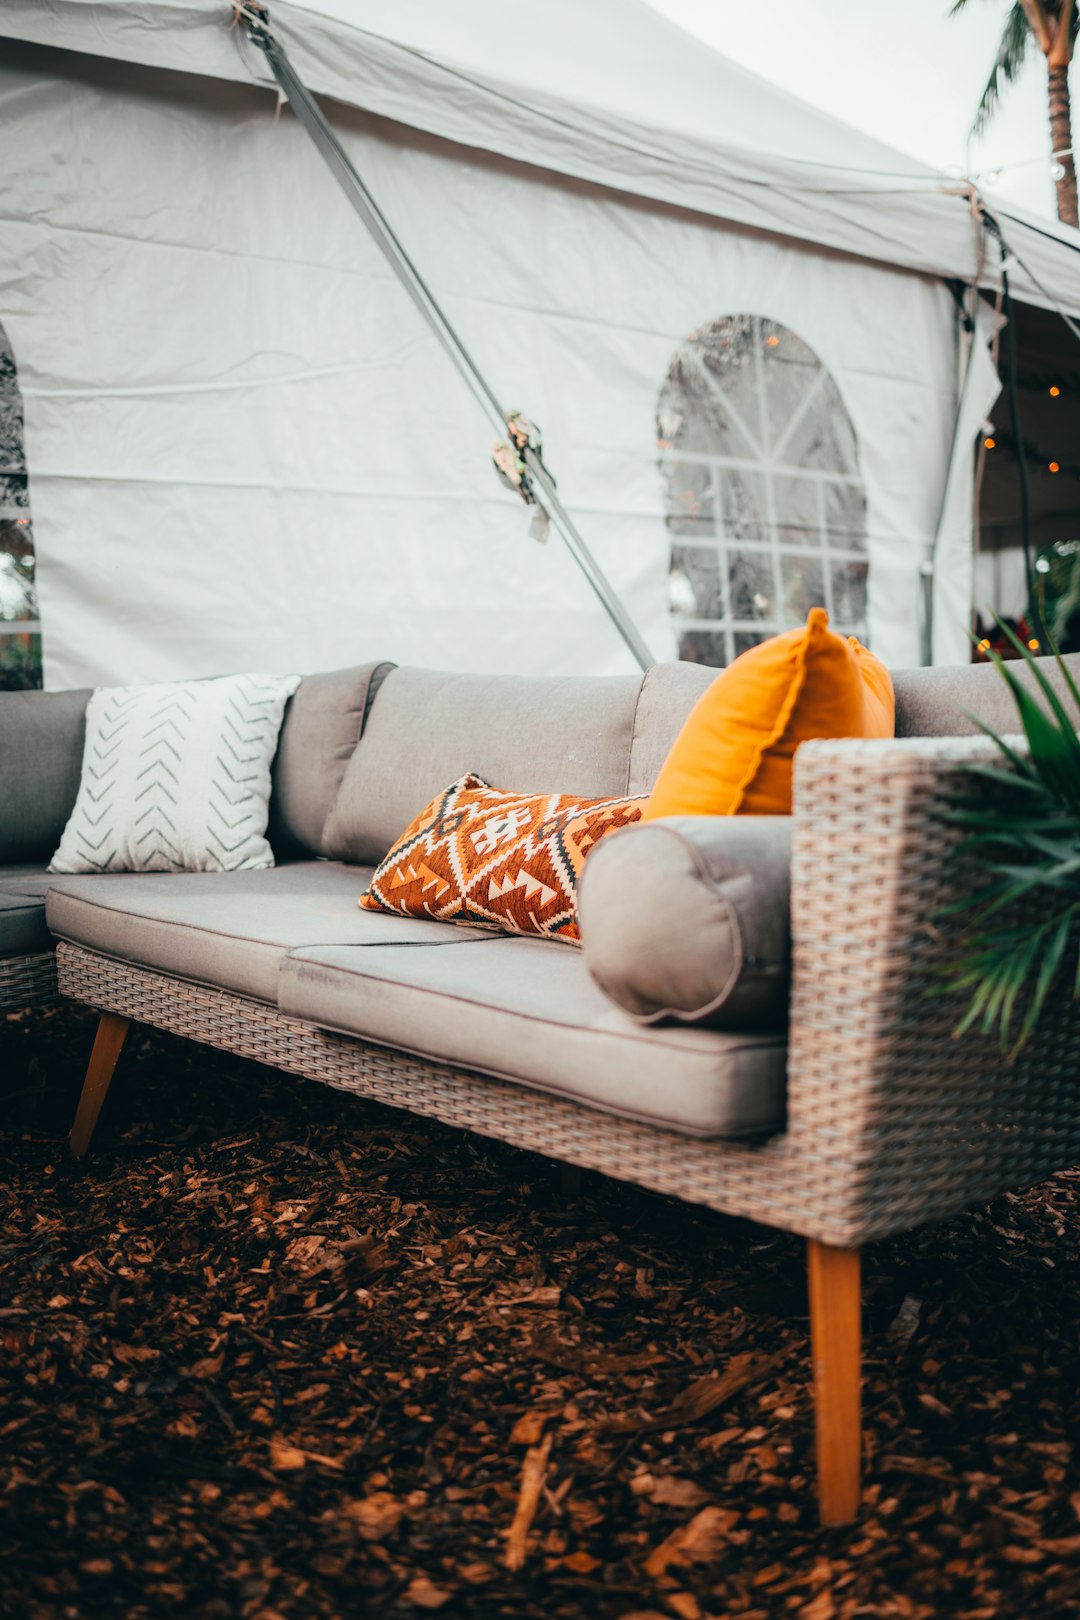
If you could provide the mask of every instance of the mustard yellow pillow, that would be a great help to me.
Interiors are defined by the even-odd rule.
[[[895,713],[892,680],[885,666],[853,637],[843,638],[830,630],[825,609],[814,608],[805,626],[773,637],[742,654],[720,674],[695,705],[664,762],[642,817],[644,821],[672,815],[791,814],[793,755],[801,743],[812,738],[892,737]]]

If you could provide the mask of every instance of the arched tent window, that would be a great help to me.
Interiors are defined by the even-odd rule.
[[[35,585],[35,562],[24,441],[23,411],[14,356],[4,329],[0,325],[0,690],[42,686],[41,637]]]
[[[720,667],[769,635],[804,622],[810,607],[824,605],[837,632],[865,636],[867,579],[865,494],[859,473],[856,434],[834,381],[809,345],[783,325],[758,315],[741,314],[719,318],[691,334],[675,353],[658,401],[658,432],[667,521],[671,534],[671,602],[682,659]]]

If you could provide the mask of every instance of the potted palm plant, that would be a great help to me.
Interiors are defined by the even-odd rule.
[[[1080,996],[1080,691],[1055,646],[1051,648],[1064,682],[1064,700],[1027,647],[1007,628],[1004,632],[1031,673],[1031,684],[1019,678],[1020,664],[991,655],[1015,702],[1027,750],[1026,754],[972,715],[1001,753],[1001,763],[973,764],[967,768],[975,779],[971,791],[958,797],[947,812],[948,820],[967,829],[962,848],[985,865],[985,882],[971,901],[954,910],[968,912],[945,988],[969,997],[957,1034],[976,1028],[999,1037],[1003,1050],[1017,1053],[1034,1031],[1052,992]]]

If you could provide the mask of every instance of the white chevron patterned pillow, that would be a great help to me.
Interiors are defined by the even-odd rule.
[[[265,836],[271,783],[270,771],[286,702],[301,682],[299,676],[247,674],[196,681],[96,689],[88,703],[82,775],[76,803],[48,870],[73,875],[114,871],[230,871],[273,866],[273,855]]]

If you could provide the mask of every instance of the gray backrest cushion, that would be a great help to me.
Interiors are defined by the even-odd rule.
[[[996,730],[1015,734],[1020,728],[1014,702],[998,671],[991,665],[983,663],[892,671],[896,700],[896,737],[970,735],[979,730],[964,711],[970,711]],[[635,794],[651,792],[662,763],[695,702],[721,671],[686,662],[655,665],[644,678],[636,722],[628,792]],[[1053,659],[1043,658],[1039,666],[1062,694],[1065,685]],[[1064,661],[1074,679],[1080,686],[1080,653],[1067,656]],[[1028,686],[1035,686],[1030,674],[1014,664]]]
[[[786,1027],[790,958],[790,872],[791,818],[785,816],[670,817],[608,835],[589,855],[579,880],[578,913],[586,965],[601,990],[624,1011],[643,1023],[671,1022],[730,1029],[777,1030]]]
[[[641,685],[639,676],[543,678],[453,674],[405,667],[394,669],[384,681],[373,704],[360,741],[348,765],[324,833],[324,854],[347,861],[377,863],[435,794],[471,770],[493,786],[526,793],[564,793],[599,798],[626,794],[635,712]]]
[[[91,691],[83,689],[52,693],[30,691],[0,692],[0,863],[48,861],[58,845],[78,794],[85,734],[85,712]]]
[[[278,861],[307,854],[321,854],[324,827],[363,728],[365,717],[383,679],[395,666],[386,662],[374,662],[346,669],[307,676],[287,705],[273,765],[268,839]]]
[[[969,711],[997,732],[1015,734],[1021,730],[1015,703],[999,671],[989,663],[893,671],[896,700],[896,737],[970,735],[979,729],[964,711]],[[1065,684],[1053,658],[1039,659],[1039,669],[1064,697]],[[1073,679],[1080,685],[1080,654],[1070,654],[1063,660]],[[1017,661],[1010,666],[1031,689],[1037,689],[1031,673]]]
[[[686,662],[656,664],[645,675],[638,704],[632,746],[628,792],[634,795],[650,793],[665,759],[695,703],[722,671],[715,668]]]

